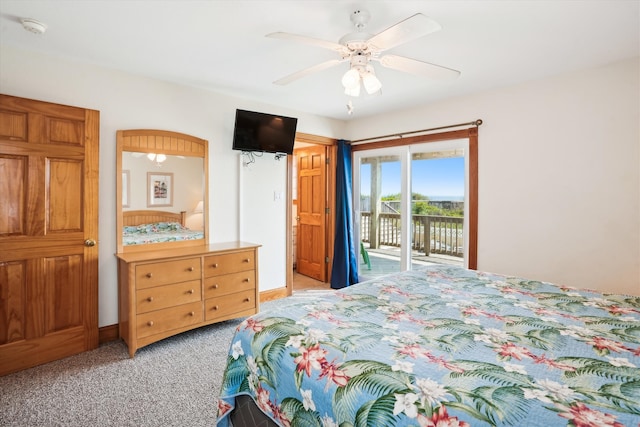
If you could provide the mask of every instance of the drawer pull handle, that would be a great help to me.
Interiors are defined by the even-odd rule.
[[[212,307],[212,310],[218,310],[219,306],[217,305],[216,305]]]
[[[250,262],[250,258],[246,258],[244,261],[245,263],[249,263]]]
[[[193,312],[192,310],[189,314],[191,314],[189,315],[193,317],[195,314],[194,310]]]
[[[147,273],[146,276],[148,278],[152,278],[153,274],[152,276],[152,273]]]
[[[215,263],[210,266],[213,268],[218,268],[219,264],[217,263]]]
[[[252,299],[248,297],[244,299],[244,302],[250,302],[251,300]]]
[[[152,302],[154,298],[151,296],[147,298],[148,303],[149,302]]]
[[[248,282],[246,283],[250,282],[250,278],[246,278],[245,277],[244,282]]]
[[[218,289],[219,287],[219,285],[218,284],[214,284],[212,287],[212,289]]]
[[[190,294],[194,294],[194,289],[191,289],[187,292]]]
[[[194,266],[193,268],[192,266],[188,268],[188,271],[193,272],[194,270]]]
[[[153,321],[149,321],[148,320],[147,325],[151,327],[152,325],[153,327],[154,323]]]

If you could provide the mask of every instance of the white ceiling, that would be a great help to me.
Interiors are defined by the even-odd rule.
[[[640,55],[640,0],[518,0],[332,1],[282,0],[278,1],[162,0],[0,0],[0,43],[74,59],[154,78],[188,85],[328,117],[345,120],[401,109],[584,68],[594,67]],[[321,48],[265,37],[269,32],[282,31],[336,42],[345,34],[354,31],[349,18],[355,8],[367,9],[372,16],[366,31],[375,34],[416,13],[423,13],[443,26],[440,31],[395,48],[388,52],[460,70],[462,75],[453,81],[430,81],[373,64],[383,85],[382,95],[353,98],[354,114],[349,117],[340,80],[348,63],[303,78],[285,86],[273,85],[273,81],[299,70],[337,57],[335,53]],[[49,27],[44,35],[36,35],[23,29],[19,19],[28,17],[41,21]]]

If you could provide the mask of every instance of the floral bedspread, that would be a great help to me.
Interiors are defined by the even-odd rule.
[[[156,223],[145,224],[134,226],[123,226],[123,246],[131,245],[166,242],[188,240],[202,239],[204,235],[203,231],[191,230],[176,222],[160,222]]]
[[[640,426],[640,296],[603,295],[597,292],[564,288],[547,283],[462,269],[450,266],[434,266],[372,280],[317,298],[290,297],[290,302],[243,320],[232,340],[218,406],[218,426],[226,426],[237,395],[251,395],[261,410],[281,426],[503,426],[526,425],[549,426]]]

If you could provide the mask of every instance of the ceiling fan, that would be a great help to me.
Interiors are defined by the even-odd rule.
[[[282,32],[276,32],[265,35],[267,37],[294,41],[335,51],[339,55],[339,59],[329,60],[286,76],[273,83],[280,85],[285,85],[313,73],[321,71],[348,61],[350,65],[348,70],[342,78],[342,83],[345,89],[345,94],[352,96],[359,96],[361,85],[370,94],[380,91],[382,84],[375,75],[375,71],[370,62],[378,62],[385,67],[431,79],[441,79],[454,78],[460,75],[459,71],[438,65],[392,54],[380,55],[383,52],[441,29],[439,24],[425,15],[418,13],[374,35],[364,32],[365,28],[370,19],[370,13],[363,9],[358,9],[352,12],[350,19],[357,31],[345,35],[337,43],[299,35]]]

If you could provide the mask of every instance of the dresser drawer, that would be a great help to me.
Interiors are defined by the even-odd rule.
[[[190,325],[196,324],[203,321],[202,306],[202,302],[195,302],[138,315],[136,319],[137,325],[137,337],[141,338]]]
[[[194,280],[171,285],[157,286],[136,291],[136,299],[137,313],[143,313],[192,302],[201,301],[201,280]]]
[[[136,284],[136,289],[141,289],[168,284],[200,279],[201,277],[201,258],[190,258],[180,260],[154,263],[137,265],[135,268]]]
[[[212,298],[232,293],[246,290],[255,289],[255,270],[250,270],[242,272],[210,277],[205,279],[205,299]]]
[[[245,251],[236,253],[206,256],[204,262],[204,276],[207,277],[226,274],[255,269],[254,251]]]
[[[246,310],[249,310],[256,307],[255,294],[255,290],[248,290],[210,299],[205,300],[205,311],[206,309],[205,320],[208,321],[220,317]]]

